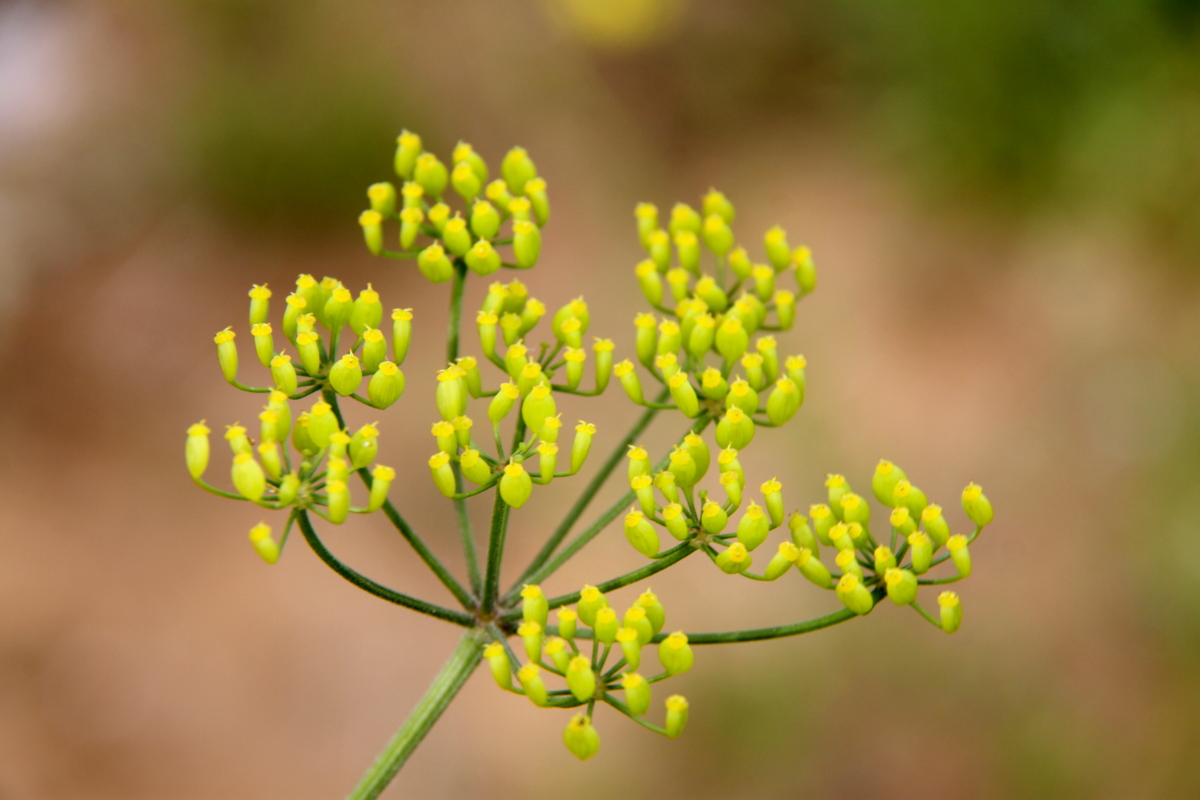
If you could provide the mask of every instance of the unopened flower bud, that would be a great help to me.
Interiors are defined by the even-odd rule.
[[[809,514],[813,525],[814,532],[821,543],[827,545],[832,544],[829,534],[830,529],[838,522],[830,507],[824,504],[810,506]]]
[[[639,674],[635,672],[627,672],[622,678],[621,684],[625,694],[626,704],[633,715],[639,717],[647,713],[651,700],[651,691],[649,683]]]
[[[639,405],[644,405],[644,397],[640,380],[632,363],[627,358],[614,367],[614,372],[630,400]]]
[[[713,214],[705,218],[702,231],[703,240],[707,248],[719,257],[723,257],[732,249],[734,242],[733,234],[726,220],[720,216]]]
[[[480,200],[472,205],[470,219],[470,227],[472,232],[482,240],[491,240],[498,234],[501,223],[501,219],[499,213],[491,203],[485,200]]]
[[[946,591],[939,594],[938,601],[940,608],[941,626],[946,633],[951,634],[955,633],[961,626],[962,612],[959,596],[951,591]]]
[[[497,424],[506,417],[520,397],[520,390],[515,384],[506,382],[500,386],[498,391],[489,404],[488,417],[493,424]]]
[[[581,591],[580,601],[577,605],[578,618],[586,625],[594,628],[596,624],[596,618],[598,611],[608,607],[608,601],[602,592],[594,586],[585,585]]]
[[[367,509],[370,513],[379,510],[386,502],[389,489],[395,478],[395,470],[390,467],[379,465],[372,472],[372,482]]]
[[[715,560],[716,566],[727,574],[737,574],[745,571],[752,565],[752,559],[746,547],[740,541],[734,543],[727,549],[718,555]]]
[[[564,743],[570,752],[581,760],[586,760],[595,755],[599,748],[600,744],[599,736],[591,722],[591,718],[584,714],[578,714],[573,716],[564,731],[563,738]]]
[[[870,515],[870,507],[866,500],[852,492],[848,492],[840,498],[839,503],[841,507],[843,520],[849,523],[856,522],[865,527],[869,521]]]
[[[617,640],[630,670],[636,670],[640,665],[640,658],[642,646],[638,632],[635,628],[626,626],[620,628],[617,633]]]
[[[377,371],[379,364],[387,359],[387,344],[383,332],[377,328],[369,327],[362,332],[363,351],[362,360],[362,368],[365,373],[373,373]]]
[[[638,552],[647,557],[655,555],[659,550],[659,543],[658,536],[653,527],[642,512],[637,510],[632,510],[624,518],[624,530],[627,540]]]
[[[358,358],[352,353],[348,353],[332,365],[329,374],[329,384],[339,395],[348,396],[356,391],[362,380],[363,374]]]
[[[456,192],[468,202],[473,201],[479,194],[483,186],[482,182],[471,165],[465,162],[459,162],[450,173],[450,180]]]
[[[453,267],[442,246],[435,242],[422,250],[417,257],[417,264],[423,275],[430,281],[434,283],[443,283],[449,280],[453,275]]]
[[[772,558],[764,572],[764,576],[769,580],[776,580],[795,564],[799,557],[800,550],[791,542],[786,541],[779,544],[778,551]]]
[[[459,457],[460,466],[463,474],[467,479],[478,485],[483,485],[491,479],[492,474],[491,469],[487,462],[483,459],[478,450],[472,449],[467,449]]]
[[[195,479],[199,479],[206,470],[210,455],[210,448],[209,437],[210,429],[201,421],[190,426],[187,431],[188,435],[185,448],[186,464],[190,475]]]
[[[698,273],[700,253],[698,235],[690,231],[680,231],[671,236],[675,246],[679,261],[683,268],[693,273]]]
[[[671,290],[673,299],[678,303],[684,302],[687,298],[689,285],[691,276],[687,270],[681,267],[678,267],[667,270],[666,275],[666,281]],[[669,248],[667,258],[669,262]],[[666,237],[663,233],[663,238],[665,241]]]
[[[671,739],[679,738],[687,723],[689,706],[687,700],[681,695],[672,695],[666,702],[666,715],[665,728],[667,737]]]
[[[525,195],[527,183],[538,176],[535,164],[523,147],[513,147],[504,157],[501,164],[501,174],[506,183],[516,195]]]
[[[698,212],[686,203],[677,203],[672,209],[671,216],[668,226],[668,230],[672,236],[681,231],[688,231],[694,234],[699,234],[702,226],[702,220]]]
[[[261,558],[268,564],[277,563],[280,553],[279,545],[272,539],[270,527],[261,522],[249,531],[249,538],[252,545]]]
[[[584,369],[584,364],[587,357],[586,351],[581,348],[568,348],[564,354],[564,359],[566,363],[566,371],[567,387],[573,390],[577,389],[582,381]]]
[[[543,656],[549,659],[552,664],[561,672],[565,673],[571,658],[570,651],[567,642],[564,638],[556,636],[546,638],[543,650]]]
[[[536,664],[528,664],[520,668],[517,674],[518,681],[529,699],[537,706],[545,706],[548,699],[548,693],[543,680],[540,674],[541,670]]]
[[[569,689],[579,702],[587,702],[594,699],[596,687],[596,676],[587,657],[580,655],[571,658],[568,664],[565,677]]]
[[[840,551],[853,550],[854,545],[849,526],[844,523],[838,523],[831,526],[828,530],[828,536],[830,543]]]
[[[716,436],[717,443],[723,447],[731,447],[738,450],[744,449],[753,439],[755,431],[754,421],[739,408],[735,406],[729,409],[719,422],[717,427]]]
[[[533,223],[525,221],[517,221],[513,227],[513,254],[519,267],[527,269],[533,267],[537,262],[540,253],[541,241],[541,235],[539,230]]]
[[[796,278],[798,286],[802,294],[808,294],[815,289],[817,279],[815,267],[809,247],[800,246],[792,253],[792,261],[796,266]]]
[[[406,357],[411,339],[413,314],[411,309],[394,309],[392,313],[393,327],[392,339],[394,362],[398,365],[402,365]]]
[[[383,217],[380,213],[374,210],[365,210],[360,215],[358,220],[363,232],[365,242],[368,249],[373,255],[380,255],[384,248],[384,239],[382,227]]]
[[[768,534],[768,522],[767,517],[762,508],[752,501],[739,522],[737,529],[737,537],[747,550],[754,550],[765,541]]]
[[[827,589],[833,586],[832,576],[829,571],[814,553],[807,548],[801,547],[796,562],[798,569],[806,578],[819,587]]]
[[[646,299],[654,306],[658,306],[662,304],[664,288],[661,276],[654,262],[647,259],[637,265],[635,272],[639,285]]]
[[[596,339],[593,345],[593,350],[596,360],[595,372],[596,392],[601,393],[605,390],[609,382],[613,368],[613,354],[614,343],[609,339]]]
[[[413,174],[413,180],[423,188],[428,197],[440,199],[449,180],[449,173],[444,164],[432,153],[424,152],[417,158]]]
[[[613,644],[616,640],[616,635],[619,628],[616,612],[610,607],[600,608],[596,613],[594,628],[596,640],[604,644]]]
[[[658,223],[658,209],[653,203],[641,202],[635,207],[635,215],[640,242],[644,248],[648,248],[650,235],[659,230]]]
[[[682,631],[676,631],[668,636],[660,643],[658,651],[659,659],[666,672],[672,675],[682,674],[690,670],[694,663],[694,655],[688,641],[687,635]]]
[[[394,403],[403,393],[405,386],[405,379],[403,373],[393,362],[383,361],[378,366],[368,385],[368,399],[375,408],[385,409]]]
[[[916,531],[908,536],[907,540],[910,547],[910,555],[912,562],[912,569],[915,574],[920,575],[928,571],[931,565],[933,547],[929,538],[924,532]]]
[[[522,639],[527,656],[531,662],[537,662],[541,660],[543,640],[543,626],[535,621],[525,621],[518,628],[517,633]]]
[[[491,673],[498,686],[502,689],[507,690],[511,689],[512,683],[512,667],[503,645],[499,642],[492,642],[484,648],[483,657],[487,662]]]
[[[417,159],[422,151],[422,143],[419,135],[404,130],[397,140],[397,148],[394,159],[394,169],[398,176],[407,179],[412,177]]]
[[[578,619],[577,611],[564,607],[556,610],[556,616],[559,632],[562,637],[569,640],[575,637]]]
[[[437,372],[437,379],[438,383],[435,397],[437,409],[442,418],[448,421],[465,413],[468,399],[463,372],[456,367],[452,366]]]
[[[543,485],[549,484],[556,471],[558,449],[557,444],[549,441],[541,441],[537,448],[539,456],[539,469],[540,477],[539,482]]]
[[[970,520],[980,527],[984,527],[992,521],[994,514],[990,501],[983,495],[981,487],[971,482],[962,493],[962,503],[964,511]]]
[[[898,534],[905,538],[916,529],[916,525],[907,507],[901,506],[893,510],[889,520],[892,527]]]
[[[234,456],[231,474],[233,485],[241,495],[256,503],[260,501],[265,490],[266,480],[263,470],[250,452],[242,452]]]
[[[337,525],[343,523],[347,517],[350,505],[350,497],[348,487],[344,480],[330,480],[326,485],[327,504],[330,521]]]
[[[414,247],[417,237],[421,232],[421,224],[425,218],[423,210],[418,207],[403,208],[400,214],[400,243],[403,250],[409,251]]]
[[[350,291],[339,284],[333,288],[324,306],[323,319],[321,314],[317,318],[331,331],[338,331],[347,324],[353,311],[354,305],[353,297]]]
[[[737,247],[730,252],[726,260],[735,276],[740,280],[744,280],[750,277],[753,265],[746,251],[743,247]]]
[[[440,452],[429,459],[429,465],[432,477],[436,487],[447,498],[452,498],[456,491],[456,485],[454,475],[450,465],[450,455],[444,452]]]
[[[562,425],[561,418],[561,414],[546,418],[541,429],[537,433],[538,437],[545,443],[556,443]]]
[[[864,578],[864,573],[861,565],[858,561],[856,552],[852,549],[844,549],[839,551],[835,559],[836,565],[845,573],[856,575],[860,580]]]
[[[934,543],[935,549],[945,545],[950,536],[949,526],[942,513],[941,507],[935,504],[929,504],[921,514],[922,527]]]
[[[467,221],[457,214],[452,218],[448,220],[442,231],[442,237],[445,249],[455,256],[464,256],[470,248],[472,243],[472,237],[467,228]]]
[[[274,480],[279,480],[282,474],[283,467],[278,443],[273,440],[262,442],[257,449],[262,465],[267,475]]]
[[[550,387],[543,383],[533,387],[522,403],[522,418],[530,431],[540,431],[546,418],[557,413],[556,403]]]
[[[681,413],[690,418],[694,418],[699,415],[700,411],[698,398],[686,372],[678,372],[668,380],[668,386],[673,399]]]
[[[966,536],[960,534],[949,537],[946,546],[959,573],[964,578],[969,577],[972,571],[972,564],[968,546],[968,541]]]
[[[870,591],[865,588],[858,576],[852,573],[846,573],[838,582],[836,592],[839,598],[850,610],[859,615],[866,615],[874,608],[874,600]]]
[[[764,240],[764,246],[769,261],[777,272],[786,269],[791,261],[791,250],[788,244],[785,231],[780,226],[774,226],[765,233]]]
[[[533,220],[539,228],[545,226],[548,221],[550,210],[546,181],[540,176],[527,182],[525,186],[525,194],[530,202],[533,214]]]
[[[457,438],[453,423],[443,420],[433,424],[431,428],[431,434],[435,437],[437,444],[439,450],[452,456],[457,453]]]
[[[532,492],[532,480],[520,462],[510,462],[504,469],[499,485],[499,490],[502,498],[510,507],[519,508],[527,502]]]
[[[736,317],[728,317],[719,327],[715,336],[715,343],[717,350],[727,361],[732,362],[741,358],[745,353],[749,343],[749,337],[744,327],[742,320]]]
[[[238,366],[238,357],[236,345],[234,340],[236,335],[231,328],[226,328],[215,335],[214,340],[217,346],[218,358],[221,370],[226,380],[232,384],[236,381]]]
[[[514,199],[512,195],[509,191],[508,186],[502,179],[497,179],[487,184],[484,192],[489,201],[493,203],[503,214],[510,214],[510,204]]]
[[[800,405],[801,395],[795,383],[787,377],[780,377],[776,383],[767,401],[767,415],[771,422],[777,425],[783,425],[794,416]]]
[[[311,407],[308,418],[308,432],[312,441],[318,448],[323,449],[329,446],[331,435],[340,428],[330,405],[320,400]]]
[[[754,281],[755,292],[760,299],[764,302],[772,297],[775,291],[775,272],[770,266],[764,265],[757,265],[752,269],[751,274]]]
[[[312,440],[308,430],[309,416],[309,412],[303,412],[296,418],[296,423],[292,431],[292,442],[295,449],[305,456],[310,457],[319,452],[319,449]]]

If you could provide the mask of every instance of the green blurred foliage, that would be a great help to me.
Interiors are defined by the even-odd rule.
[[[389,50],[373,38],[387,20],[372,20],[363,5],[272,0],[242,0],[233,3],[192,0],[183,7],[189,18],[181,27],[195,53],[194,73],[177,118],[189,183],[216,210],[232,220],[255,225],[330,226],[353,216],[365,204],[364,187],[381,178],[379,153],[391,147],[402,125],[418,125]]]

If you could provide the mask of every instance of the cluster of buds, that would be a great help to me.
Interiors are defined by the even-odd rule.
[[[688,671],[693,666],[694,654],[683,631],[662,635],[666,611],[654,592],[645,590],[620,618],[598,587],[584,585],[573,608],[564,604],[556,609],[554,626],[549,625],[549,604],[539,585],[525,585],[521,592],[522,621],[517,632],[522,641],[527,663],[523,664],[504,642],[493,642],[483,654],[500,689],[527,696],[536,706],[562,708],[587,708],[570,719],[562,735],[566,747],[583,761],[598,752],[600,740],[592,722],[595,703],[604,702],[648,728],[673,740],[681,734],[688,717],[688,702],[682,695],[673,695],[665,700],[665,720],[661,728],[644,719],[652,704],[651,685]],[[648,678],[644,674],[643,649],[654,642],[660,670]],[[564,688],[548,689],[542,672],[561,678]],[[579,640],[591,640],[590,654],[581,651]],[[607,665],[611,654],[615,663]]]
[[[379,296],[369,284],[356,298],[338,280],[301,275],[287,301],[279,328],[295,356],[275,346],[266,285],[250,290],[250,335],[270,385],[258,388],[241,384],[235,333],[230,327],[215,336],[220,369],[236,389],[267,394],[257,445],[238,423],[227,427],[234,492],[208,485],[209,430],[202,421],[188,429],[185,461],[195,483],[212,493],[290,512],[279,542],[264,522],[249,531],[253,547],[268,564],[276,561],[294,522],[323,561],[360,588],[388,601],[467,627],[471,656],[482,654],[499,686],[545,707],[582,710],[566,726],[563,743],[580,759],[592,757],[600,747],[592,712],[599,701],[670,739],[681,735],[689,706],[680,694],[668,698],[662,727],[647,720],[653,684],[691,669],[692,646],[792,635],[868,614],[885,596],[951,634],[961,625],[961,606],[954,592],[941,592],[937,619],[917,604],[918,587],[953,583],[971,575],[970,545],[992,520],[992,506],[975,483],[963,490],[962,506],[975,531],[954,536],[941,512],[897,465],[881,460],[872,480],[872,495],[889,510],[890,536],[871,524],[871,504],[838,474],[827,477],[828,501],[787,517],[781,482],[772,477],[748,500],[740,457],[761,428],[781,428],[797,414],[806,393],[804,356],[780,354],[774,334],[793,327],[797,300],[815,289],[816,270],[808,247],[792,247],[778,225],[764,233],[761,264],[734,240],[734,205],[713,188],[696,208],[677,203],[663,228],[657,207],[643,202],[635,210],[638,235],[647,256],[633,271],[652,312],[636,315],[633,357],[614,363],[613,340],[589,336],[590,310],[581,296],[550,312],[520,280],[492,282],[475,317],[479,354],[459,354],[464,285],[469,276],[534,267],[550,211],[546,185],[526,151],[515,147],[504,156],[495,180],[483,158],[464,142],[455,147],[449,168],[407,130],[399,138],[393,166],[402,183],[374,183],[358,221],[371,254],[415,261],[420,272],[434,284],[452,281],[446,363],[430,383],[439,418],[430,426],[436,450],[427,463],[436,489],[455,503],[469,581],[461,584],[387,500],[395,471],[376,465],[378,426],[347,429],[338,403],[342,397],[384,410],[401,398],[413,319],[411,309],[394,309],[388,333]],[[665,610],[650,590],[619,617],[597,586],[549,600],[538,585],[622,513],[625,538],[650,564],[599,584],[609,591],[636,583],[700,551],[723,573],[765,582],[777,580],[794,567],[805,579],[835,594],[844,608],[816,621],[747,631],[664,635]],[[558,403],[563,395],[599,396],[615,376],[629,400],[646,409],[512,588],[502,594],[499,583],[510,510],[524,507],[536,486],[578,474],[588,459],[597,427],[579,420],[567,450]],[[381,509],[463,609],[446,608],[380,585],[340,563],[317,538],[308,512],[334,523]],[[558,549],[593,497],[621,462],[626,454],[629,492],[572,542]],[[682,414],[687,428],[675,447],[655,462],[636,436],[662,411]],[[465,499],[495,490],[485,575],[480,568]],[[786,525],[787,532],[765,563],[754,570],[754,553]],[[356,471],[369,493],[366,506],[353,507],[347,484]],[[294,418],[289,403],[320,392],[320,400]],[[643,649],[655,644],[660,670],[642,667]],[[527,660],[522,666],[506,640],[519,635]],[[490,389],[480,369],[487,361],[501,373]],[[956,571],[938,579],[927,573],[948,560]],[[559,676],[565,688],[547,688],[543,673]],[[471,415],[473,401],[488,420],[477,427]],[[674,541],[663,551],[660,528]]]
[[[368,188],[369,207],[358,218],[368,248],[373,254],[396,258],[415,258],[422,274],[434,284],[451,280],[457,259],[477,275],[488,276],[503,267],[529,269],[537,263],[541,246],[541,230],[550,216],[546,182],[538,174],[535,164],[523,148],[513,148],[502,159],[499,178],[491,181],[488,164],[468,143],[460,142],[453,150],[450,169],[433,153],[424,151],[419,135],[406,131],[398,138],[394,169],[403,182],[398,192],[393,182],[377,182]],[[398,224],[398,250],[386,247],[384,224]],[[449,188],[461,199],[463,209],[451,208]],[[503,259],[499,247],[511,247],[511,259]]]
[[[330,401],[342,395],[379,409],[387,408],[403,394],[406,379],[400,369],[409,349],[412,325],[411,309],[393,309],[390,337],[382,331],[383,307],[377,292],[369,285],[354,298],[339,280],[327,277],[318,283],[311,275],[301,274],[286,300],[279,329],[296,354],[295,361],[285,348],[277,348],[270,313],[271,289],[256,284],[250,291],[249,325],[257,359],[269,375],[270,387],[250,387],[238,381],[239,364],[236,335],[230,326],[214,336],[219,364],[226,381],[242,391],[266,394],[268,401],[259,415],[258,437],[238,422],[226,427],[225,438],[232,451],[232,493],[212,486],[204,480],[210,453],[209,430],[203,421],[188,428],[185,462],[195,483],[219,495],[247,500],[269,509],[293,509],[278,543],[264,522],[251,530],[249,539],[267,563],[275,563],[298,511],[309,509],[338,525],[351,513],[370,513],[383,507],[396,472],[391,467],[373,464],[378,448],[378,424],[365,424],[352,432],[345,427],[339,410]],[[350,472],[361,472],[370,489],[365,507],[352,506],[349,485]],[[306,410],[293,414],[291,403],[322,391],[323,395]],[[367,397],[357,394],[365,379]],[[347,347],[340,355],[339,342]]]

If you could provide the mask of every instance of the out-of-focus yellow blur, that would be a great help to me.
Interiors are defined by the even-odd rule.
[[[440,554],[456,552],[445,505],[429,500],[425,459],[448,298],[404,263],[369,258],[356,223],[368,182],[388,178],[395,133],[414,128],[444,157],[461,137],[494,164],[512,144],[527,146],[548,182],[555,209],[530,289],[552,309],[583,291],[592,305],[592,331],[632,351],[636,201],[693,201],[714,184],[738,205],[735,234],[753,250],[775,222],[815,251],[821,281],[780,346],[809,358],[809,398],[795,421],[748,454],[750,475],[779,475],[790,508],[820,501],[826,471],[864,487],[878,458],[891,458],[948,509],[968,479],[981,482],[998,510],[961,592],[965,625],[951,638],[891,606],[829,632],[731,649],[697,648],[697,667],[673,686],[692,701],[689,730],[668,743],[611,714],[598,714],[601,754],[581,765],[560,744],[566,715],[534,708],[476,676],[390,790],[392,797],[755,798],[1192,798],[1200,794],[1200,446],[1200,152],[1195,81],[1200,13],[1178,1],[912,3],[612,0],[384,2],[16,1],[0,5],[0,798],[131,799],[340,797],[373,759],[452,648],[457,632],[376,601],[336,578],[294,539],[274,567],[260,562],[245,539],[261,512],[203,494],[188,482],[181,451],[188,423],[251,421],[260,402],[223,384],[210,336],[243,321],[249,285],[266,281],[281,294],[299,272],[337,276],[355,290],[371,281],[387,303],[419,309],[407,393],[396,411],[352,417],[382,424],[382,462],[401,469],[393,495]],[[690,561],[653,581],[673,627],[712,629],[780,624],[828,612],[832,599],[797,581],[752,585]],[[420,596],[448,600],[383,519],[362,519],[327,534],[331,547],[375,578]],[[626,571],[639,562],[615,527],[546,587],[558,593]],[[510,539],[514,569],[532,555],[572,497],[543,491],[515,517]],[[577,403],[562,410],[598,423],[597,453],[636,415],[625,403]],[[660,448],[677,433],[661,425],[646,440]]]

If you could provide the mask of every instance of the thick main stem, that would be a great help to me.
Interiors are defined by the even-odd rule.
[[[482,655],[482,632],[477,629],[465,633],[458,646],[405,722],[351,793],[347,796],[347,800],[371,800],[379,796],[428,733],[480,663]]]

